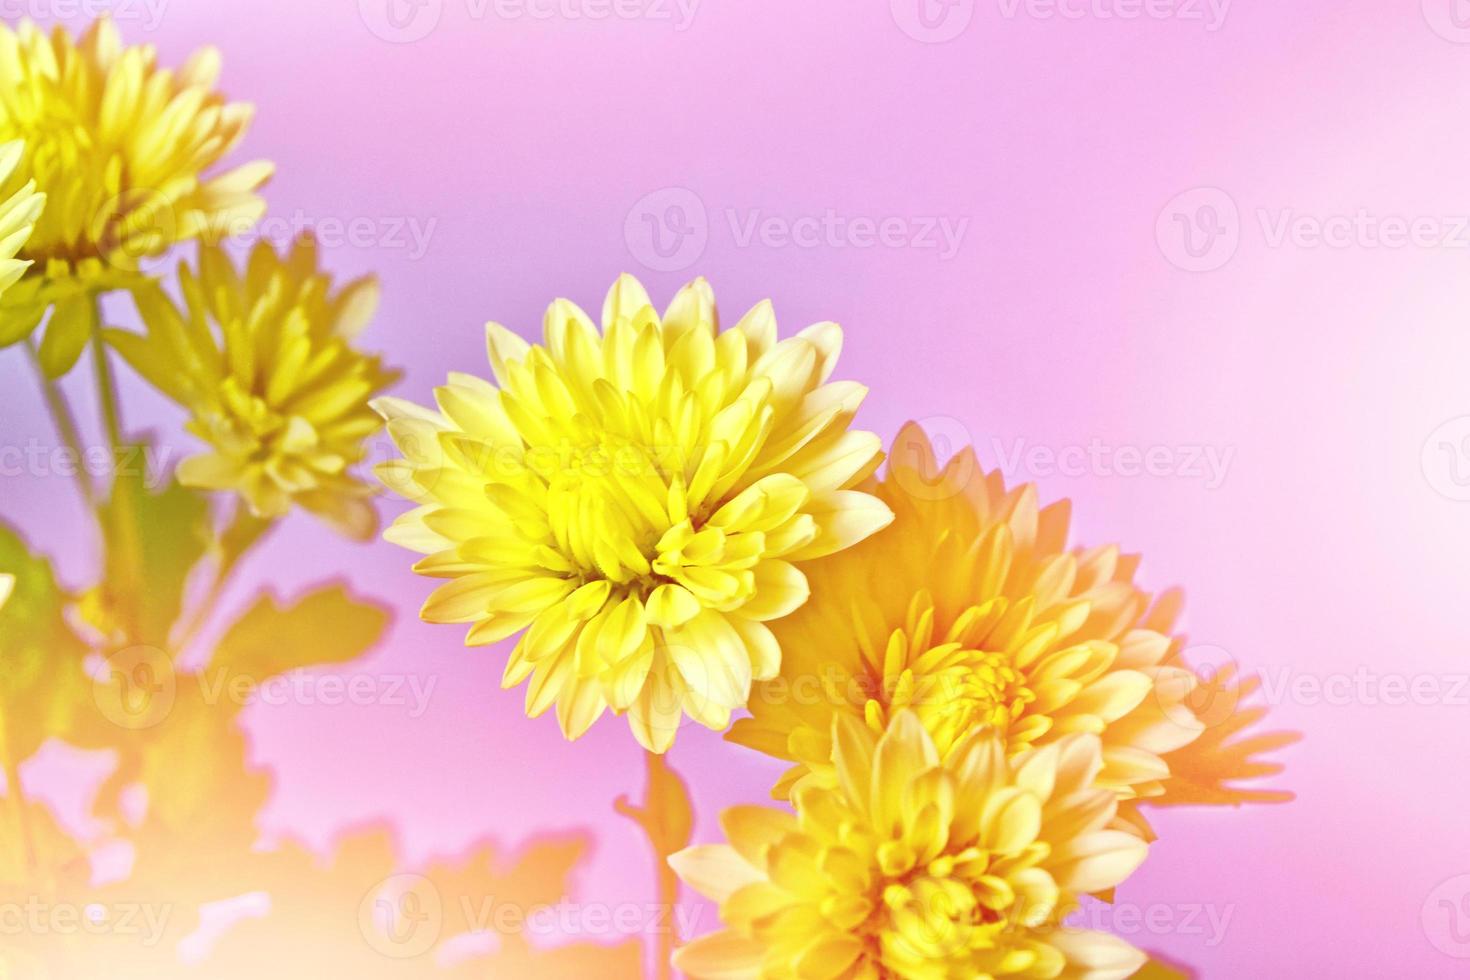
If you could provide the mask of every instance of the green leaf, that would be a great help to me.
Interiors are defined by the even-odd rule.
[[[155,388],[180,404],[188,404],[188,393],[183,384],[185,377],[177,365],[159,354],[158,346],[149,339],[134,333],[113,328],[105,328],[102,332],[103,339],[138,375]]]
[[[220,534],[217,543],[218,558],[223,575],[231,570],[275,525],[274,519],[255,517],[241,500],[230,523]]]
[[[48,738],[66,736],[84,713],[94,714],[90,679],[85,671],[86,644],[70,629],[64,614],[66,599],[47,560],[32,554],[16,532],[0,523],[0,575],[10,579],[9,595],[0,607],[0,732],[5,750],[14,764],[30,757]]]
[[[170,632],[181,615],[186,585],[190,574],[208,551],[212,537],[208,498],[200,492],[173,483],[157,494],[148,489],[149,466],[146,446],[134,446],[123,451],[108,501],[100,509],[105,551],[104,578],[97,591],[104,620],[97,625],[131,643],[168,648]]]
[[[261,682],[299,668],[348,662],[362,655],[378,643],[391,619],[385,607],[349,596],[342,586],[332,585],[312,592],[283,608],[272,594],[262,595],[253,607],[230,628],[219,644],[209,666]]]
[[[26,278],[9,289],[0,303],[0,349],[10,346],[30,336],[40,323],[49,305],[42,295],[38,278]]]
[[[96,300],[89,293],[78,293],[61,300],[56,304],[46,328],[40,349],[41,364],[47,377],[54,380],[67,374],[76,364],[98,325]]]
[[[659,858],[659,868],[664,868],[664,859],[688,846],[692,836],[694,815],[687,786],[662,755],[647,753],[645,757],[648,769],[644,800],[641,806],[634,806],[626,796],[620,796],[614,803],[615,810],[642,827]]]

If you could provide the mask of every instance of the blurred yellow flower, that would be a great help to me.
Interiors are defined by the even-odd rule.
[[[0,296],[16,282],[31,265],[31,261],[15,258],[30,236],[44,206],[45,196],[35,190],[34,180],[28,182],[0,200]],[[20,162],[24,147],[18,140],[0,144],[0,187],[9,186],[11,177]]]
[[[271,165],[257,161],[212,177],[203,176],[241,141],[253,112],[247,104],[229,103],[214,90],[221,59],[211,47],[200,51],[177,73],[158,66],[152,46],[124,46],[112,21],[103,17],[76,40],[61,26],[47,35],[31,21],[0,27],[0,141],[19,139],[26,143],[22,162],[0,185],[0,199],[33,180],[51,201],[20,257],[36,262],[20,286],[11,292],[0,315],[0,345],[17,341],[37,325],[49,303],[62,303],[47,332],[65,334],[49,342],[59,350],[53,359],[68,368],[84,345],[93,319],[81,313],[87,293],[131,284],[141,261],[209,232],[218,237],[252,223],[264,212],[264,202],[254,193],[271,175]]]
[[[365,455],[364,441],[382,425],[367,403],[399,377],[351,344],[376,311],[377,283],[369,276],[334,291],[331,276],[319,270],[316,244],[303,236],[283,260],[269,244],[257,244],[242,275],[219,246],[201,247],[198,275],[182,264],[178,274],[186,308],[180,311],[157,284],[147,284],[136,289],[139,310],[147,329],[146,337],[115,329],[106,331],[106,339],[142,377],[193,414],[187,429],[208,443],[211,451],[182,461],[177,477],[186,487],[239,492],[255,517],[278,518],[294,503],[328,520],[349,536],[365,540],[377,530],[376,514],[369,500],[375,490],[352,472]]]
[[[884,479],[867,487],[896,512],[894,526],[869,542],[811,566],[814,601],[774,626],[785,655],[780,678],[755,690],[750,702],[752,717],[736,723],[731,740],[796,763],[776,789],[778,798],[809,773],[831,782],[831,718],[834,712],[862,720],[880,732],[895,713],[912,707],[945,758],[978,727],[995,727],[1013,754],[1081,731],[1100,736],[1104,766],[1100,779],[1127,798],[1159,795],[1169,771],[1160,756],[1195,739],[1203,727],[1186,704],[1195,676],[1170,661],[1171,638],[1149,627],[1150,597],[1131,582],[1138,560],[1113,546],[1067,550],[1069,508],[1066,500],[1039,510],[1034,484],[1006,490],[1000,473],[982,473],[971,448],[959,453],[941,472],[924,431],[911,424],[897,437]]]
[[[825,978],[931,980],[964,977],[1124,979],[1145,963],[1145,955],[1115,936],[1061,924],[1077,907],[1079,896],[1116,887],[1144,860],[1148,847],[1135,836],[1110,828],[1118,798],[1093,782],[1103,764],[1096,736],[1075,733],[1034,751],[1011,754],[995,730],[973,730],[945,756],[913,711],[896,712],[881,734],[849,715],[835,716],[832,737],[836,782],[831,788],[808,783],[794,793],[795,814],[750,805],[725,810],[721,822],[731,844],[692,846],[670,860],[686,883],[718,903],[726,928],[680,948],[674,963],[692,978]]]
[[[421,615],[430,622],[472,624],[467,643],[490,644],[530,627],[514,649],[503,678],[507,688],[529,679],[525,709],[536,717],[554,705],[565,736],[576,739],[607,709],[628,714],[634,735],[651,752],[667,750],[684,715],[717,731],[746,700],[753,680],[775,677],[782,653],[766,624],[805,603],[809,587],[797,564],[845,549],[885,526],[893,516],[877,498],[850,489],[877,467],[882,449],[876,435],[848,430],[867,389],[855,382],[828,382],[841,346],[840,327],[824,322],[778,344],[774,314],[766,301],[721,333],[712,290],[702,278],[683,288],[661,318],[638,281],[623,275],[605,298],[601,334],[585,312],[564,299],[551,304],[544,321],[545,346],[532,346],[497,323],[488,326],[489,358],[498,385],[460,373],[436,390],[438,413],[391,398],[377,403],[404,458],[379,468],[385,483],[422,506],[398,518],[386,537],[426,556],[414,569],[449,581],[430,596]]]

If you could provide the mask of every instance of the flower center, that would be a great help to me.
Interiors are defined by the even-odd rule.
[[[874,963],[938,963],[957,958],[966,959],[971,951],[995,947],[997,935],[1007,928],[1008,912],[1016,903],[1016,893],[1004,877],[990,873],[990,855],[973,846],[956,853],[943,855],[927,864],[890,878],[882,884],[868,919],[858,928],[889,955],[872,957]],[[880,862],[886,865],[896,856],[880,851]]]
[[[37,270],[54,277],[99,275],[106,265],[125,271],[135,270],[138,262],[160,251],[161,243],[175,238],[180,217],[173,209],[174,199],[160,187],[136,187],[125,156],[99,141],[94,132],[59,98],[45,100],[46,110],[16,115],[0,126],[0,140],[22,139],[26,147],[26,162],[11,179],[17,186],[33,178],[49,200],[66,206],[47,206],[21,254],[37,263]]]
[[[925,595],[916,596],[904,627],[894,630],[882,655],[881,670],[873,672],[870,696],[865,709],[871,723],[886,725],[891,716],[905,709],[915,709],[943,755],[976,727],[994,727],[1007,732],[1037,697],[1023,671],[1015,666],[1009,650],[986,650],[977,626],[995,615],[977,607],[961,615],[943,637],[936,637],[934,603]]]
[[[541,509],[524,506],[541,494],[545,520],[557,551],[583,581],[607,580],[622,594],[643,598],[663,584],[684,586],[706,608],[735,608],[749,599],[755,592],[754,568],[764,551],[763,533],[731,532],[707,524],[709,514],[690,511],[683,467],[674,455],[610,433],[597,433],[593,439],[494,452],[489,493],[503,508],[533,520]]]

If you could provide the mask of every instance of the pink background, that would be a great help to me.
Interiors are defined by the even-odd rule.
[[[1452,0],[1235,2],[1211,31],[1209,6],[1190,3],[1167,19],[1104,17],[1134,9],[1129,0],[1071,0],[1072,19],[997,0],[955,6],[936,30],[965,28],[944,44],[918,29],[910,0],[704,0],[684,31],[674,19],[593,20],[586,16],[477,16],[470,0],[425,0],[437,28],[412,44],[381,39],[382,0],[170,0],[151,31],[139,2],[118,9],[126,38],[155,42],[173,64],[203,42],[223,48],[227,91],[258,104],[259,118],[239,159],[273,158],[272,214],[335,221],[365,218],[381,241],[328,249],[327,262],[341,273],[379,272],[385,303],[367,339],[409,370],[398,393],[423,402],[447,370],[484,371],[481,323],[491,317],[533,334],[548,300],[563,294],[592,309],[619,270],[637,272],[661,300],[694,273],[709,276],[730,318],[769,295],[787,331],[829,317],[848,328],[840,373],[874,387],[861,421],[887,438],[914,416],[950,439],[973,439],[989,467],[1014,446],[1205,447],[1234,455],[1218,487],[1183,464],[1164,475],[1039,474],[1043,499],[1074,498],[1078,540],[1141,550],[1145,585],[1186,587],[1188,634],[1269,677],[1424,676],[1453,704],[1401,705],[1375,686],[1328,703],[1281,693],[1272,721],[1307,733],[1279,783],[1300,793],[1290,807],[1162,813],[1152,858],[1121,892],[1124,901],[1183,912],[1205,902],[1232,916],[1220,942],[1198,925],[1128,936],[1218,977],[1463,976],[1469,951],[1437,903],[1470,887],[1445,880],[1470,871],[1465,774],[1470,766],[1466,607],[1470,504],[1457,501],[1465,428],[1437,428],[1470,412],[1470,233],[1454,217],[1470,214],[1470,49],[1450,18]],[[485,832],[512,844],[540,830],[589,826],[600,841],[580,894],[610,903],[650,901],[652,876],[640,838],[609,810],[613,796],[642,786],[640,756],[621,721],[603,720],[581,744],[564,744],[551,719],[523,720],[520,693],[498,690],[504,650],[464,651],[455,630],[416,622],[427,586],[392,545],[354,546],[296,518],[249,567],[235,599],[265,581],[286,589],[340,574],[400,612],[388,644],[356,671],[436,679],[428,712],[414,720],[402,706],[251,708],[258,758],[280,772],[271,825],[324,843],[342,824],[387,814],[415,853],[454,850]],[[969,221],[959,249],[741,242],[728,217],[823,215]],[[780,766],[689,728],[672,754],[701,806],[698,839],[714,840],[719,806],[761,799]],[[82,574],[82,514],[62,478],[0,480],[1,511]],[[707,247],[682,270],[653,272],[636,202],[667,187],[687,188],[704,208]],[[1361,230],[1334,246],[1272,239],[1282,214],[1319,221],[1364,210],[1366,221],[1433,219],[1436,242],[1390,248]],[[54,440],[22,356],[0,353],[4,445]],[[1213,205],[1225,232],[1192,272],[1169,202],[1202,186],[1180,206]],[[129,423],[177,428],[178,416],[128,378]],[[436,221],[423,256],[392,244],[392,223]]]

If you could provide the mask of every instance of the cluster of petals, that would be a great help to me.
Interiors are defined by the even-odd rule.
[[[1196,677],[1172,658],[1174,638],[1150,626],[1151,597],[1132,582],[1138,560],[1115,547],[1069,548],[1067,501],[1040,508],[1034,484],[1007,488],[999,472],[985,472],[968,448],[941,466],[923,430],[911,424],[897,437],[885,475],[864,485],[897,515],[884,534],[809,567],[814,599],[774,627],[785,653],[780,676],[755,690],[748,717],[735,723],[732,740],[794,763],[775,792],[781,798],[804,779],[832,782],[832,714],[858,719],[878,733],[898,711],[913,711],[946,756],[978,729],[994,730],[1013,754],[1083,732],[1099,738],[1103,763],[1099,779],[1129,801],[1164,794],[1169,772],[1164,756],[1197,738],[1203,727],[1187,703]]]
[[[661,316],[638,281],[623,275],[606,295],[600,326],[569,300],[556,300],[545,314],[543,343],[533,345],[497,323],[488,326],[488,355],[495,382],[455,373],[436,392],[436,410],[388,397],[375,402],[402,457],[379,468],[382,481],[419,505],[396,520],[385,536],[424,555],[415,571],[447,581],[429,596],[421,615],[430,622],[467,624],[469,645],[494,643],[524,631],[505,668],[505,686],[527,683],[526,711],[534,717],[554,707],[565,736],[576,739],[607,710],[626,715],[635,738],[652,752],[666,751],[686,718],[720,731],[749,697],[752,683],[777,676],[783,653],[769,625],[809,599],[803,564],[852,546],[887,525],[893,515],[875,497],[854,489],[882,460],[878,437],[849,427],[867,389],[854,382],[830,380],[843,339],[837,324],[820,323],[780,341],[770,303],[760,303],[732,326],[722,330],[712,291],[703,279],[682,288]]]
[[[854,717],[836,716],[832,726],[834,785],[804,784],[793,795],[794,812],[751,806],[731,808],[721,816],[729,844],[698,845],[676,854],[670,862],[686,883],[718,903],[725,927],[679,949],[674,962],[694,980],[950,980],[954,978],[1078,978],[1112,980],[1132,976],[1146,956],[1118,937],[1068,924],[1082,895],[1113,888],[1130,875],[1146,856],[1148,846],[1136,836],[1112,827],[1117,795],[1097,785],[1102,746],[1093,734],[1072,734],[1030,752],[1010,753],[997,732],[975,729],[944,756],[913,710],[896,713],[880,735]]]
[[[180,243],[202,238],[216,241],[249,228],[266,209],[258,191],[273,173],[270,163],[256,162],[214,172],[246,134],[254,111],[249,104],[230,102],[216,90],[222,59],[212,47],[199,51],[178,70],[161,67],[152,45],[125,45],[112,19],[103,17],[77,38],[60,25],[48,33],[29,20],[0,27],[0,142],[22,141],[24,150],[12,171],[0,177],[0,201],[32,181],[48,201],[20,255],[31,264],[0,306],[0,346],[28,335],[54,306],[47,328],[47,362],[68,368],[92,334],[91,293],[129,286],[141,280],[140,264]]]
[[[383,425],[367,403],[398,378],[377,356],[358,351],[353,342],[377,309],[377,282],[369,276],[336,288],[330,275],[320,269],[316,242],[304,235],[283,255],[267,242],[258,243],[241,269],[221,247],[202,247],[197,271],[183,264],[177,273],[184,304],[181,308],[154,282],[136,286],[135,295],[146,333],[107,329],[104,337],[140,375],[191,413],[188,430],[207,444],[208,450],[181,461],[177,477],[185,486],[238,493],[252,515],[265,520],[279,518],[296,504],[357,539],[370,538],[377,528],[373,486],[354,472],[367,453],[367,439]]]
[[[37,191],[34,180],[29,180],[7,195],[0,195],[0,296],[19,280],[32,263],[16,257],[28,240],[44,207],[45,196]],[[9,186],[11,175],[17,170],[23,153],[23,145],[17,140],[0,145],[0,187]]]

